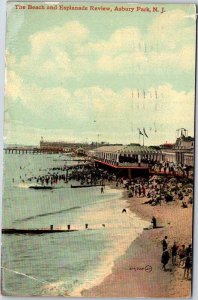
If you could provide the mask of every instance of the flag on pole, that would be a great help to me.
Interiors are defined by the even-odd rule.
[[[148,135],[146,133],[145,128],[143,128],[144,135],[148,138]]]

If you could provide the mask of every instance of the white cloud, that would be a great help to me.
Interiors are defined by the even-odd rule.
[[[13,101],[18,97],[20,97],[22,88],[23,86],[23,82],[21,78],[13,71],[7,71],[6,74],[6,80],[5,78],[6,84],[5,93],[8,98],[13,100]]]
[[[21,98],[23,105],[35,112],[45,109],[46,105],[51,105],[55,107],[61,105],[64,109],[64,105],[68,104],[71,108],[71,112],[76,113],[76,109],[78,106],[80,112],[97,111],[98,107],[102,113],[114,111],[118,112],[122,110],[126,107],[126,112],[130,108],[130,104],[138,105],[143,105],[152,111],[152,107],[157,104],[164,109],[165,108],[171,113],[176,110],[171,106],[174,105],[178,107],[176,108],[182,110],[185,105],[185,111],[189,111],[189,109],[186,110],[187,106],[193,107],[194,96],[193,92],[185,93],[187,92],[178,92],[173,89],[170,84],[163,85],[156,88],[151,87],[145,91],[139,90],[132,90],[127,88],[117,92],[109,88],[102,88],[98,86],[77,89],[72,93],[62,87],[41,88],[32,84],[25,84],[21,78],[12,71],[8,71],[7,76],[6,95],[9,100],[16,101],[17,98]],[[169,110],[170,106],[173,108]],[[182,102],[182,108],[180,105]],[[191,115],[189,115],[190,119]]]
[[[139,74],[163,73],[164,69],[173,72],[189,72],[189,71],[193,72],[195,64],[195,47],[186,47],[172,53],[163,51],[159,52],[153,52],[146,54],[142,52],[128,53],[120,54],[116,56],[106,55],[102,56],[97,62],[96,68],[101,72],[106,72],[111,73],[116,72],[120,74],[132,73]]]
[[[127,27],[114,31],[116,32],[113,32],[109,39],[109,40],[92,43],[88,43],[87,48],[82,49],[82,53],[86,53],[87,49],[87,53],[96,52],[100,54],[104,53],[114,55],[115,53],[127,51],[131,51],[132,48],[134,44],[137,41],[141,40],[142,35],[138,28],[134,27]]]
[[[34,74],[32,80],[38,81],[39,79],[44,77],[53,79],[55,75],[57,79],[63,80],[68,77],[73,78],[80,74],[90,70],[91,66],[88,59],[84,57],[80,57],[74,53],[76,53],[75,49],[84,42],[87,41],[89,34],[89,30],[78,22],[74,21],[72,22],[68,22],[61,26],[53,27],[51,30],[38,32],[30,36],[29,40],[31,52],[23,56],[22,56],[20,60],[16,61],[15,57],[9,53],[7,53],[7,65],[8,69],[12,69],[26,77],[26,74]]]
[[[89,32],[87,28],[83,26],[77,21],[72,21],[74,22],[68,22],[63,25],[63,26],[58,27],[53,27],[51,30],[38,32],[30,36],[30,41],[33,55],[39,55],[47,48],[51,45],[55,44],[62,45],[75,44],[87,39]]]
[[[51,80],[55,77],[61,81],[68,78],[77,78],[91,74],[99,73],[103,72],[108,74],[129,74],[135,71],[138,74],[149,74],[152,72],[163,74],[164,67],[171,72],[189,72],[194,70],[195,60],[195,21],[184,17],[186,16],[185,11],[179,10],[170,11],[156,17],[150,26],[141,30],[137,27],[133,26],[118,29],[111,33],[107,39],[92,41],[89,29],[82,24],[76,21],[68,22],[61,26],[53,27],[47,31],[37,32],[30,37],[31,52],[21,57],[20,61],[16,62],[14,57],[8,56],[8,67],[24,74],[31,71],[35,76],[35,81],[44,76]]]
[[[111,36],[108,41],[88,45],[91,49],[101,53],[96,65],[100,71],[128,73],[135,69],[135,72],[141,73],[160,72],[163,67],[164,68],[174,71],[184,71],[186,72],[194,70],[195,62],[195,23],[187,24],[189,23],[185,18],[185,13],[180,10],[165,13],[163,16],[156,17],[150,28],[145,28],[145,32],[138,31],[136,27],[130,27],[114,32]]]
[[[181,45],[185,46],[186,43],[194,43],[195,39],[195,21],[191,20],[191,22],[185,18],[187,13],[179,9],[175,9],[177,10],[167,12],[162,15],[156,17],[151,25],[148,29],[148,37],[151,42],[155,43],[155,41],[158,41],[158,44],[161,44],[161,49],[165,48],[173,51],[181,47]]]
[[[25,107],[31,111],[36,114],[41,115],[48,110],[52,110],[53,112],[60,111],[64,112],[65,104],[70,97],[70,93],[65,89],[60,87],[44,88],[38,87],[37,85],[24,83],[22,79],[13,71],[8,71],[7,74],[6,94],[7,98],[6,105],[9,109],[9,105],[20,99]]]
[[[135,72],[139,73],[141,67],[143,67],[145,71],[146,70],[148,69],[148,63],[150,67],[150,62],[148,62],[148,58],[142,53],[141,52],[138,52],[134,53],[125,53],[118,55],[114,57],[110,55],[106,55],[101,57],[98,61],[97,63],[97,67],[100,71],[115,72],[119,72],[119,74],[131,73],[135,71]]]
[[[177,128],[183,127],[188,129],[193,133],[194,103],[194,93],[179,92],[175,90],[169,85],[163,85],[156,88],[151,87],[147,90],[143,91],[138,90],[124,89],[118,92],[109,88],[103,88],[96,86],[78,89],[71,93],[67,90],[59,87],[55,88],[40,88],[34,85],[25,85],[22,81],[14,72],[8,72],[9,80],[7,86],[7,111],[9,115],[9,104],[11,100],[12,104],[18,98],[20,98],[24,107],[40,118],[45,117],[49,119],[57,120],[57,125],[59,119],[65,118],[65,123],[66,133],[68,128],[73,128],[73,138],[77,138],[82,135],[81,130],[85,135],[87,131],[91,135],[98,130],[106,139],[111,141],[116,134],[118,140],[129,142],[129,138],[137,139],[137,127],[146,127],[152,137],[152,143],[168,140],[173,141],[174,133]],[[154,133],[155,126],[159,134]]]

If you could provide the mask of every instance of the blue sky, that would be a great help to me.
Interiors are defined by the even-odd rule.
[[[187,128],[192,136],[194,125],[195,40],[195,5],[163,5],[165,13],[119,12],[114,11],[116,4],[101,4],[112,8],[112,12],[41,10],[15,10],[15,3],[8,3],[8,9],[6,51],[6,78],[5,121],[4,131],[5,143],[38,144],[41,136],[48,140],[88,141],[97,140],[98,133],[100,140],[116,143],[123,143],[138,142],[138,128],[145,128],[149,137],[145,143],[150,144],[159,144],[167,141],[174,142],[176,130],[181,127]],[[137,5],[124,4],[125,7],[137,7]],[[158,5],[160,11],[162,5]]]

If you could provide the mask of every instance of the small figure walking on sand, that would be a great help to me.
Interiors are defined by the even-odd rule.
[[[168,237],[166,235],[162,241],[162,246],[164,252],[167,248],[168,246],[168,245],[167,241]]]
[[[187,257],[186,257],[184,269],[184,279],[185,277],[188,281],[189,277],[189,273],[191,273],[192,267],[192,257],[190,253],[189,253]]]
[[[101,194],[104,193],[104,187],[102,185],[101,190]]]
[[[186,252],[185,245],[182,245],[178,251],[179,259],[180,259],[179,264],[179,266],[183,267],[185,263],[184,261],[185,255],[186,257]]]
[[[182,203],[181,207],[184,208],[188,208],[188,206],[186,202],[184,201],[182,201]]]
[[[175,265],[176,265],[176,259],[178,247],[176,244],[176,243],[175,241],[171,249],[172,253],[172,264]]]
[[[190,252],[191,255],[192,253],[192,245],[190,243],[188,247],[186,247],[186,256],[188,256]]]
[[[155,217],[153,215],[152,221],[151,219],[151,223],[153,224],[153,229],[157,227],[157,221]]]
[[[161,261],[161,262],[163,265],[163,267],[162,267],[165,272],[166,270],[166,265],[168,262],[170,258],[170,257],[169,253],[167,249],[165,249],[162,254]]]

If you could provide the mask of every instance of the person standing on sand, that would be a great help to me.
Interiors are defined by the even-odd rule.
[[[168,246],[168,245],[167,241],[168,237],[166,235],[162,241],[162,246],[164,252],[167,248]]]
[[[138,188],[139,198],[141,195],[141,188],[139,184]]]
[[[179,266],[184,266],[184,259],[186,255],[186,252],[185,245],[182,245],[180,249],[178,250],[179,260],[180,258]]]
[[[153,224],[153,229],[157,227],[157,221],[155,217],[153,215],[152,221],[151,219],[151,223]]]
[[[190,253],[191,255],[192,251],[192,245],[190,243],[189,245],[186,249],[186,256],[190,255],[188,254]]]
[[[162,254],[161,261],[161,262],[163,265],[163,267],[162,267],[165,272],[166,270],[166,266],[170,258],[170,257],[169,253],[167,249],[165,249]]]
[[[146,196],[146,192],[145,187],[146,186],[142,185],[142,193],[144,198]]]
[[[175,265],[176,265],[176,260],[178,245],[177,247],[176,243],[175,241],[171,249],[172,253],[172,264]]]
[[[188,280],[189,278],[189,270],[191,273],[192,265],[192,255],[191,257],[190,252],[187,257],[186,257],[184,269],[184,274],[183,278],[187,277],[185,278]]]

